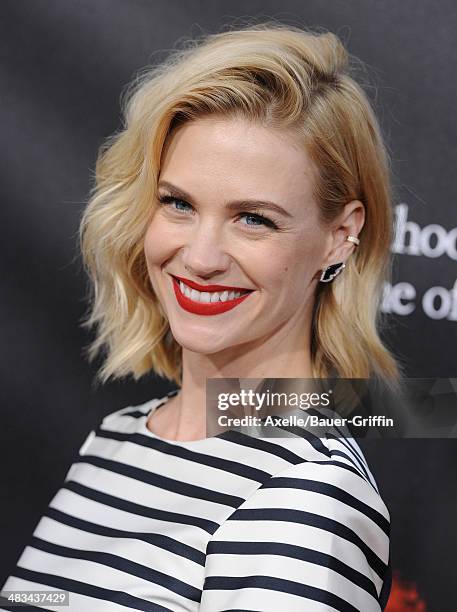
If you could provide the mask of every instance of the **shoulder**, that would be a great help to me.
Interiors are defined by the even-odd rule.
[[[320,446],[321,458],[314,454],[312,460],[305,460],[275,473],[239,506],[216,531],[208,546],[204,602],[208,610],[218,606],[254,609],[255,600],[265,601],[265,610],[283,606],[300,610],[304,600],[328,604],[338,609],[345,604],[348,610],[380,611],[380,594],[388,575],[390,518],[388,510],[375,485],[362,469],[356,469],[358,462],[338,453],[340,441],[319,439],[327,452]],[[230,590],[247,588],[241,605],[242,596]]]
[[[386,505],[379,492],[367,476],[352,469],[342,462],[329,460],[324,462],[306,461],[290,467],[274,475],[260,487],[252,497],[247,500],[243,508],[250,509],[261,508],[265,510],[273,510],[271,517],[317,528],[349,541],[367,553],[369,547],[382,562],[378,566],[382,575],[383,563],[387,564],[389,555],[390,516]]]
[[[350,537],[352,541],[362,543],[371,542],[380,558],[387,564],[388,558],[390,527],[390,515],[387,507],[378,490],[370,472],[370,477],[349,461],[344,462],[340,456],[335,454],[333,447],[328,460],[306,460],[291,466],[273,475],[250,496],[234,514],[239,513],[235,518],[249,517],[253,519],[257,516],[263,519],[268,516],[273,520],[284,520],[296,523],[309,524],[335,534]],[[349,530],[353,530],[353,535],[349,534]],[[257,508],[262,511],[256,514]]]
[[[317,438],[317,445],[321,455],[289,467],[275,474],[258,489],[255,495],[247,504],[263,504],[285,510],[298,521],[313,522],[317,527],[350,540],[356,545],[367,551],[366,545],[371,545],[371,549],[382,562],[377,566],[381,573],[388,562],[389,556],[390,514],[362,452],[355,439],[333,437]]]
[[[108,414],[102,419],[101,426],[107,425],[111,425],[116,423],[127,422],[127,419],[137,419],[142,417],[159,404],[166,400],[167,396],[155,398],[140,404],[130,405],[127,406]]]
[[[102,418],[97,427],[89,432],[79,450],[79,455],[86,454],[97,436],[101,436],[109,432],[121,434],[125,434],[134,433],[138,425],[138,419],[144,417],[154,408],[168,399],[168,394],[164,396],[152,399],[140,404],[126,406],[111,413]]]
[[[288,464],[277,470],[252,493],[237,511],[259,508],[269,508],[277,510],[277,516],[286,516],[278,511],[287,511],[290,518],[308,520],[312,513],[330,519],[335,519],[341,524],[350,523],[365,540],[373,541],[373,532],[377,535],[384,551],[381,555],[387,562],[388,542],[390,531],[390,515],[361,449],[353,438],[334,436],[329,434],[321,438],[311,435],[304,438],[281,438],[265,443],[290,453],[287,457]],[[294,514],[294,511],[304,512],[308,514]],[[332,526],[327,520],[326,525]]]

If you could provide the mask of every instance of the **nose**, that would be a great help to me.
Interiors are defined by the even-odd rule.
[[[230,257],[224,248],[224,241],[220,230],[216,228],[214,223],[209,224],[199,223],[189,235],[182,252],[182,261],[185,267],[189,272],[197,277],[205,278],[210,278],[227,271],[230,264]]]

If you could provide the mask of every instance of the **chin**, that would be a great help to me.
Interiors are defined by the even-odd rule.
[[[211,355],[232,347],[236,342],[229,339],[228,334],[221,337],[216,337],[213,330],[205,330],[200,328],[190,329],[183,329],[183,326],[177,326],[170,325],[173,336],[177,342],[182,348],[195,353]]]

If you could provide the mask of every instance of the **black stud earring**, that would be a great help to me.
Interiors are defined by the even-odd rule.
[[[320,279],[321,282],[329,282],[333,280],[345,267],[345,263],[341,262],[339,263],[333,264],[327,267],[322,273]]]

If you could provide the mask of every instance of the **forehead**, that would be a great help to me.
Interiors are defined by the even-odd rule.
[[[312,203],[313,175],[313,166],[304,146],[290,133],[261,126],[244,119],[208,117],[189,122],[178,128],[168,140],[163,154],[160,179],[173,183],[197,197],[203,199],[223,196],[224,200],[243,198],[252,198],[272,200],[290,209]]]

